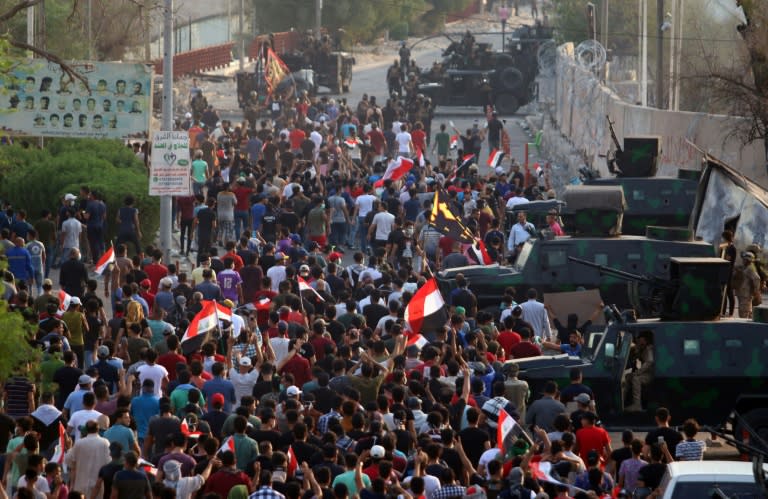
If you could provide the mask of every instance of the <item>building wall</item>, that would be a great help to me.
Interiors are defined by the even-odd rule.
[[[702,155],[691,143],[733,167],[762,186],[768,186],[768,174],[765,167],[766,161],[762,141],[744,145],[733,131],[740,119],[728,116],[679,111],[678,112],[641,107],[624,101],[602,84],[588,71],[577,64],[573,58],[574,46],[570,42],[559,47],[556,73],[553,82],[541,86],[543,100],[549,100],[555,127],[559,130],[565,140],[552,140],[552,144],[568,143],[581,159],[600,171],[603,176],[608,176],[605,160],[601,158],[612,146],[606,115],[610,117],[620,143],[627,137],[658,136],[662,150],[659,162],[658,175],[675,176],[679,168],[700,169]],[[552,151],[556,156],[567,157],[566,151]]]

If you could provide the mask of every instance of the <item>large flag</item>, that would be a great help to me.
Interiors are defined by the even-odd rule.
[[[413,160],[399,156],[389,163],[385,172],[381,179],[380,179],[374,183],[374,187],[382,187],[385,180],[390,179],[394,181],[398,180],[408,173],[413,168],[414,164]]]
[[[430,342],[422,335],[416,332],[408,331],[406,334],[407,340],[406,347],[415,346],[421,350],[426,345]]]
[[[569,486],[578,491],[582,491],[582,489],[573,486],[556,479],[552,474],[554,470],[551,462],[545,461],[536,461],[529,464],[531,474],[536,480],[561,485]]]
[[[494,263],[492,259],[487,250],[487,248],[483,240],[479,238],[476,238],[474,243],[469,249],[474,260],[480,265],[489,265]]]
[[[198,312],[190,323],[181,341],[183,353],[187,355],[197,350],[209,337],[209,333],[213,331],[219,325],[219,321],[231,321],[231,309],[214,301],[203,300],[202,305],[202,310]]]
[[[448,318],[445,302],[440,292],[436,279],[432,276],[422,287],[418,289],[409,302],[405,310],[404,315],[407,329],[414,333],[420,334],[425,331],[434,331],[445,324]]]
[[[101,257],[96,264],[94,271],[97,274],[102,275],[107,268],[110,264],[115,262],[115,256],[114,247],[110,246],[107,250]]]
[[[59,304],[59,309],[56,315],[59,317],[68,309],[71,301],[72,296],[67,293],[63,290],[59,290],[58,294]]]
[[[51,461],[63,466],[66,449],[66,430],[63,424],[59,421],[58,436],[57,443],[55,447],[55,451],[53,455],[50,460]]]
[[[506,154],[498,149],[493,149],[489,154],[487,162],[487,166],[494,168],[500,165],[505,155]]]
[[[497,422],[497,445],[499,449],[510,448],[509,444],[505,446],[505,441],[517,424],[511,416],[510,416],[505,409],[500,409]]]
[[[297,276],[298,280],[298,286],[300,292],[306,291],[310,291],[321,301],[325,302],[324,298],[313,288],[300,276]]]
[[[284,78],[290,74],[290,70],[287,66],[270,47],[267,50],[267,55],[264,67],[265,67],[265,78],[268,89],[268,94],[271,95],[277,86]]]
[[[432,209],[429,216],[429,223],[439,232],[455,240],[467,244],[473,244],[475,241],[475,237],[471,230],[464,226],[460,219],[451,211],[447,193],[438,189],[435,193]]]

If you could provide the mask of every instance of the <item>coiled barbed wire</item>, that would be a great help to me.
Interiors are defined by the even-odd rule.
[[[582,42],[576,47],[575,54],[576,62],[581,66],[591,71],[600,70],[606,62],[607,58],[607,54],[605,48],[598,41],[590,39]]]

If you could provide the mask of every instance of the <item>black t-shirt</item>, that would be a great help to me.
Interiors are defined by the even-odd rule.
[[[212,211],[209,207],[205,207],[198,211],[197,215],[198,225],[197,225],[199,233],[204,234],[212,234],[213,224],[216,219],[216,216],[213,210]]]
[[[490,439],[488,433],[484,430],[474,427],[467,427],[459,432],[459,437],[466,454],[470,461],[474,463],[479,462],[480,457],[486,449],[485,445]]]
[[[492,120],[488,122],[488,127],[487,127],[489,139],[494,140],[500,140],[501,136],[501,132],[503,129],[503,125],[501,121],[497,118],[493,118]]]
[[[463,465],[460,457],[458,451],[454,448],[444,448],[441,456],[443,460],[453,471],[455,476],[458,477],[462,476],[463,470]]]
[[[658,442],[658,437],[663,437],[667,445],[668,449],[672,450],[675,449],[676,445],[683,440],[681,433],[669,427],[658,427],[647,433],[645,440],[646,445],[650,445]]]
[[[401,257],[405,248],[405,243],[407,239],[402,229],[398,228],[390,232],[387,242],[389,244],[397,246],[397,250],[396,254],[399,259]]]
[[[374,303],[365,306],[363,310],[363,314],[365,317],[367,324],[374,328],[380,319],[389,313],[388,308],[380,304]]]
[[[643,481],[644,485],[651,489],[657,488],[660,484],[666,470],[666,465],[661,463],[650,463],[639,469],[638,475],[638,479]]]
[[[297,214],[293,212],[283,211],[278,218],[279,224],[284,227],[288,227],[291,233],[296,233],[297,228],[299,223],[299,218]]]
[[[68,395],[73,392],[78,383],[79,378],[83,373],[82,369],[70,366],[64,366],[55,371],[53,378],[53,381],[59,385],[59,399],[57,406],[61,409]]]
[[[269,441],[272,445],[273,449],[278,450],[280,449],[281,438],[281,434],[273,430],[257,430],[252,433],[252,438],[258,442]]]
[[[631,448],[627,447],[621,447],[623,448],[616,449],[611,453],[610,457],[615,463],[615,477],[618,476],[618,472],[621,466],[621,463],[626,460],[632,458],[632,453]]]
[[[276,238],[276,233],[277,217],[275,211],[268,205],[262,218],[261,231],[262,237],[268,242],[274,243]],[[262,260],[262,266],[264,269],[264,264]]]
[[[111,492],[113,478],[115,474],[119,471],[123,469],[123,464],[119,462],[110,462],[99,469],[98,477],[102,479],[104,485],[103,492],[104,490],[103,499],[109,499]]]

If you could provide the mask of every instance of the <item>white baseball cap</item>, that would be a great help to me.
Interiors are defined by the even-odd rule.
[[[370,449],[370,454],[372,458],[383,458],[385,455],[385,449],[380,445],[375,445]]]
[[[289,397],[294,397],[298,396],[302,393],[300,389],[296,386],[293,386],[293,385],[288,387],[286,391],[286,395]]]

